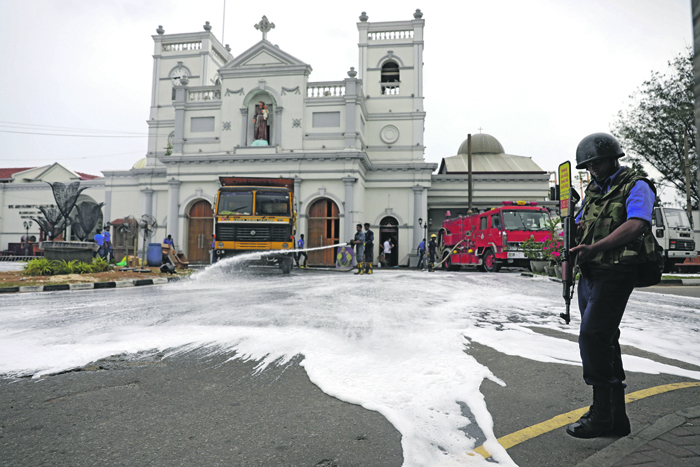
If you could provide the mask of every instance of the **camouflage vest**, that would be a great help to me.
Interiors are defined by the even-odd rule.
[[[626,200],[637,181],[642,180],[648,183],[652,190],[656,195],[654,184],[647,179],[635,175],[631,169],[625,168],[616,176],[607,194],[602,194],[602,190],[594,182],[590,183],[585,192],[586,200],[581,221],[583,228],[583,234],[577,243],[590,245],[599,241],[606,237],[627,221]],[[648,228],[644,234],[630,243],[607,251],[601,252],[585,263],[590,268],[626,271],[639,264],[649,261],[650,255],[655,255],[655,241]]]

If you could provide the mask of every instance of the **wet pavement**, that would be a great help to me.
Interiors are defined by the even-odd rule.
[[[627,404],[634,434],[619,440],[609,436],[585,441],[567,436],[562,426],[523,439],[487,460],[449,444],[446,421],[455,419],[463,440],[475,447],[522,431],[590,404],[591,395],[576,361],[576,322],[567,327],[558,322],[560,284],[508,274],[421,273],[412,271],[381,271],[369,278],[296,271],[290,276],[274,275],[132,289],[28,294],[0,298],[0,365],[36,369],[0,380],[0,465],[130,465],[361,466],[484,465],[555,466],[583,464],[587,467],[621,465],[675,455],[686,464],[698,447],[694,409],[700,399],[700,386],[691,386],[646,397]],[[628,393],[700,380],[698,302],[696,298],[635,292],[626,319],[623,337]],[[430,442],[416,452],[414,440],[433,439],[437,462],[421,462],[418,456],[431,451]],[[483,290],[510,290],[501,298],[483,297]],[[428,432],[434,419],[437,438]],[[455,348],[465,359],[449,353]],[[459,280],[460,292],[450,286]]]

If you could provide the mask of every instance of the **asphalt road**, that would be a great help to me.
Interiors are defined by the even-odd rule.
[[[0,466],[36,465],[55,466],[134,465],[165,466],[261,466],[384,467],[402,465],[401,436],[391,424],[379,414],[328,396],[309,381],[298,356],[285,366],[274,366],[256,375],[254,361],[228,360],[232,355],[193,352],[164,359],[157,353],[114,357],[96,362],[80,370],[37,379],[0,380]],[[582,381],[580,367],[539,362],[506,355],[472,342],[468,352],[506,383],[505,388],[487,380],[480,386],[494,421],[494,432],[500,437],[590,404],[591,391]],[[610,437],[587,440],[573,439],[561,427],[508,449],[509,456],[521,467],[558,467],[578,463],[616,440]],[[665,415],[697,403],[700,398],[700,387],[677,390],[631,403],[627,408],[634,428],[645,426]],[[653,375],[628,372],[629,391],[690,380],[668,375]],[[624,352],[698,371],[699,367],[662,358],[626,346]],[[572,340],[570,336],[547,329],[532,328],[536,331]]]
[[[255,362],[227,361],[232,355],[192,352],[173,358],[161,359],[158,354],[131,355],[99,361],[85,369],[38,379],[0,380],[0,466],[198,466],[320,466],[325,467],[366,466],[371,467],[400,466],[403,460],[399,434],[389,422],[379,414],[325,395],[308,378],[297,356],[289,365],[273,367],[255,375]]]

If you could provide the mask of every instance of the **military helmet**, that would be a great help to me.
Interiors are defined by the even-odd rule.
[[[612,135],[605,133],[594,133],[583,138],[579,144],[576,151],[577,169],[583,169],[590,162],[606,158],[619,158],[625,156],[618,141]]]

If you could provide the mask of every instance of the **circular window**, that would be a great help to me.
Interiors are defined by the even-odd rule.
[[[398,140],[399,136],[399,131],[397,127],[393,125],[388,125],[381,129],[380,137],[383,142],[387,144],[393,144]]]

